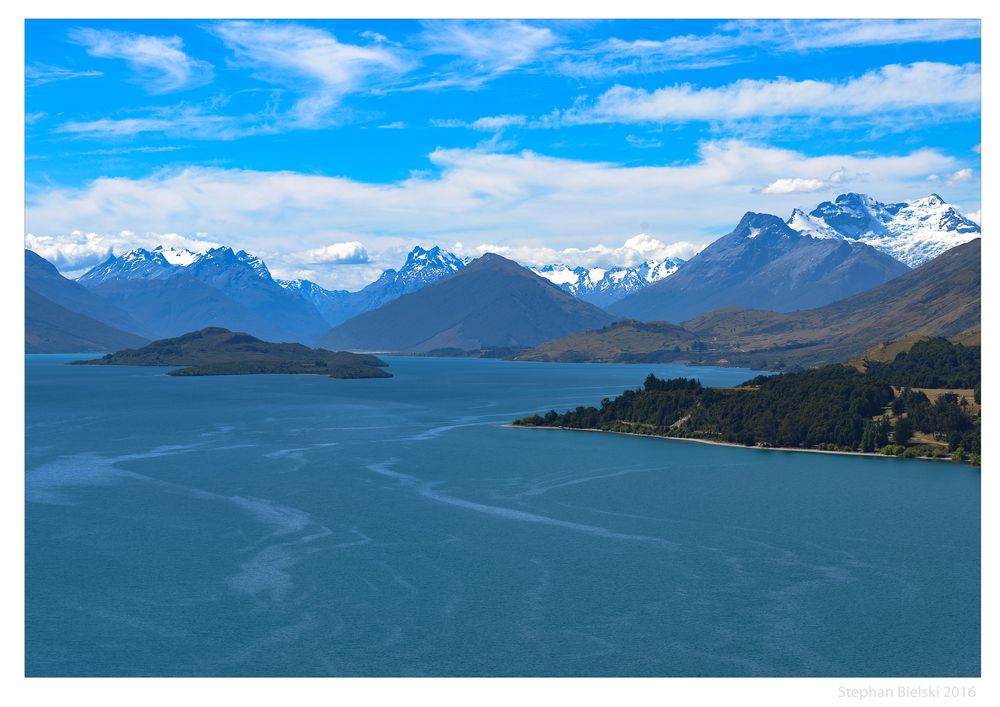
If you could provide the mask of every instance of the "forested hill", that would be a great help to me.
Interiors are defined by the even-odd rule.
[[[870,378],[901,387],[905,386],[921,388],[959,388],[963,389],[978,388],[981,378],[981,347],[956,344],[942,338],[933,338],[914,343],[908,351],[897,354],[892,362],[864,361],[864,367]]]
[[[757,377],[733,389],[707,388],[692,379],[661,380],[650,374],[641,389],[631,390],[614,399],[603,399],[599,407],[581,407],[561,414],[554,411],[517,420],[514,425],[590,429],[709,440],[748,445],[872,452],[911,457],[951,455],[959,461],[968,457],[978,464],[980,445],[978,347],[966,347],[934,338],[887,364],[878,364],[865,374],[845,365],[833,365],[797,373]],[[933,389],[924,383],[943,381],[954,372],[955,391]]]

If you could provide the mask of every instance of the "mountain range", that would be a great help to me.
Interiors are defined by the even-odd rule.
[[[601,309],[569,294],[552,283],[514,262],[489,252],[448,276],[415,292],[399,297],[378,309],[360,315],[332,329],[319,343],[326,348],[371,351],[423,352],[441,348],[476,349],[487,347],[531,346],[572,333],[595,328],[611,323],[615,318]]]
[[[936,195],[887,205],[861,194],[844,194],[808,212],[795,211],[787,221],[770,214],[747,213],[735,228],[686,262],[677,259],[651,260],[634,267],[583,268],[560,265],[521,267],[517,278],[510,269],[512,262],[494,254],[469,262],[437,247],[414,247],[399,270],[389,269],[361,291],[328,290],[309,280],[275,280],[260,256],[223,246],[199,252],[176,248],[137,249],[106,259],[73,283],[37,254],[25,251],[26,285],[33,292],[28,301],[26,340],[46,350],[104,350],[218,325],[274,341],[293,341],[380,350],[470,349],[527,346],[627,319],[658,323],[659,329],[621,323],[612,333],[640,351],[658,336],[670,334],[679,350],[696,349],[703,341],[663,327],[662,322],[683,323],[720,308],[745,307],[775,313],[813,310],[890,282],[911,270],[890,252],[912,264],[925,261],[951,244],[977,238],[980,228]],[[415,299],[421,292],[453,281],[459,283]]]
[[[573,267],[557,264],[529,268],[535,273],[557,285],[562,289],[586,301],[601,307],[609,305],[651,284],[674,274],[687,261],[677,258],[669,258],[662,260],[649,260],[637,266],[629,267],[593,268]]]
[[[190,251],[158,248],[152,250],[136,249],[119,256],[112,256],[79,278],[78,282],[108,302],[127,312],[140,323],[138,333],[153,339],[166,338],[209,326],[223,326],[275,341],[315,341],[328,327],[315,306],[275,282],[262,259],[251,254],[226,247],[217,247],[198,254]]]
[[[962,341],[978,341],[981,312],[981,238],[951,249],[923,265],[877,287],[819,308],[786,313],[737,307],[719,308],[678,325],[661,322],[624,321],[605,328],[553,340],[515,357],[520,360],[631,362],[658,362],[669,361],[750,366],[759,369],[817,365],[873,356],[892,343],[937,336],[956,337]]]

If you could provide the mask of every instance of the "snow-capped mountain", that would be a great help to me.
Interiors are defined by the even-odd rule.
[[[850,193],[840,195],[832,202],[823,202],[808,214],[799,209],[794,210],[787,222],[791,228],[803,234],[816,238],[850,239],[864,243],[892,256],[912,268],[927,262],[947,250],[980,236],[981,228],[936,194],[910,201],[884,204],[865,194]]]
[[[292,292],[296,293],[316,306],[326,321],[334,326],[353,317],[380,307],[384,304],[401,296],[418,290],[464,267],[465,263],[455,255],[437,246],[427,249],[417,246],[410,251],[404,264],[399,270],[389,268],[384,271],[377,280],[356,293],[342,290],[328,290],[309,280],[282,280],[277,283]]]
[[[255,255],[227,247],[213,248],[200,253],[182,249],[158,247],[151,250],[139,248],[109,258],[79,278],[78,282],[127,312],[145,325],[153,338],[169,337],[207,326],[223,326],[272,340],[312,342],[328,328],[316,306],[287,290],[274,281],[264,261]]]
[[[635,292],[609,307],[609,311],[644,321],[684,322],[712,309],[735,306],[784,312],[821,306],[877,286],[908,271],[905,265],[887,254],[849,238],[821,238],[809,237],[794,230],[778,216],[748,212],[732,232],[718,239],[694,256],[673,275]]]
[[[258,277],[267,281],[273,280],[262,258],[242,250],[234,251],[228,247],[220,247],[198,252],[183,248],[165,247],[161,245],[151,250],[137,248],[126,252],[119,256],[112,255],[104,262],[93,268],[78,279],[81,284],[92,286],[107,281],[142,279],[157,279],[172,276],[189,267],[192,272],[204,268],[210,264],[217,268],[224,268],[228,266],[246,267]]]
[[[599,306],[605,306],[649,285],[673,274],[686,262],[682,259],[672,258],[659,261],[650,260],[634,267],[588,268],[579,267],[573,268],[560,264],[554,264],[536,268],[530,268],[533,272],[586,301]]]

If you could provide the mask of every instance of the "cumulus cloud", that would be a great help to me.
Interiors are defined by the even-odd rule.
[[[974,211],[969,211],[963,212],[966,217],[973,221],[978,225],[982,225],[981,215],[982,215],[981,209],[978,209]]]
[[[950,186],[960,184],[970,183],[975,180],[975,176],[971,168],[963,168],[942,176],[937,174],[932,174],[928,175],[927,180],[933,182],[941,183]]]
[[[517,153],[438,149],[429,156],[435,170],[417,172],[403,180],[378,183],[287,171],[272,172],[204,167],[164,171],[137,178],[98,178],[79,188],[48,188],[29,193],[25,216],[30,233],[60,239],[71,232],[115,234],[125,229],[138,233],[207,233],[204,238],[260,253],[288,254],[323,248],[333,242],[363,242],[373,267],[398,267],[397,259],[386,260],[383,254],[415,244],[463,242],[471,254],[477,247],[553,249],[553,260],[563,259],[563,251],[574,248],[597,258],[640,231],[665,244],[705,244],[730,231],[747,209],[783,215],[837,195],[838,184],[818,192],[805,204],[800,193],[762,193],[761,185],[784,179],[816,179],[842,172],[851,177],[851,190],[867,192],[884,201],[898,201],[927,195],[927,174],[952,174],[965,168],[953,157],[928,148],[897,156],[835,154],[819,156],[738,141],[703,142],[696,160],[685,164],[657,166],[624,166],[612,163],[555,158],[528,151]],[[951,186],[943,196],[974,209],[979,205],[979,182],[975,179]],[[347,277],[350,267],[333,269]]]
[[[312,249],[293,255],[290,259],[313,264],[353,264],[368,263],[369,255],[362,243],[358,241],[335,243]]]
[[[570,247],[561,249],[542,246],[518,245],[507,245],[495,243],[483,243],[471,246],[457,241],[450,250],[461,257],[477,257],[490,252],[500,254],[525,265],[540,266],[557,263],[573,267],[581,266],[588,267],[633,266],[649,260],[662,260],[668,258],[688,259],[705,247],[706,243],[694,243],[687,241],[667,243],[646,234],[639,234],[628,239],[620,246],[595,245],[584,248]]]
[[[124,60],[136,74],[146,88],[153,93],[164,93],[202,85],[212,80],[212,66],[207,62],[194,59],[183,51],[183,41],[177,36],[164,37],[120,32],[105,29],[77,28],[70,31],[69,40],[83,46],[92,57]]]
[[[759,191],[763,194],[782,194],[813,193],[839,186],[846,181],[846,171],[841,168],[832,173],[827,179],[797,177],[793,178],[782,178],[772,181]]]
[[[786,116],[866,116],[891,111],[931,110],[970,115],[979,113],[981,76],[979,64],[955,65],[931,62],[919,62],[906,65],[889,65],[843,81],[801,80],[782,78],[763,80],[743,79],[719,87],[700,87],[689,84],[677,84],[653,90],[617,85],[605,92],[592,103],[583,103],[556,115],[540,124],[621,123],[719,121]]]

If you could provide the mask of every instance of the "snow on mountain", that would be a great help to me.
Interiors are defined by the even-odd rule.
[[[91,269],[77,280],[82,284],[91,287],[104,282],[120,280],[141,279],[157,279],[169,276],[176,267],[169,262],[163,252],[158,250],[151,251],[141,248],[137,248],[118,256],[111,255],[107,260]]]
[[[530,268],[533,272],[555,284],[564,290],[598,306],[605,306],[653,283],[672,275],[686,261],[674,258],[660,261],[650,260],[634,267],[586,268],[581,267],[571,268],[562,264],[553,264],[538,268]]]
[[[980,236],[981,228],[936,194],[906,202],[884,204],[865,194],[850,193],[840,195],[832,202],[823,202],[808,214],[796,208],[787,222],[792,229],[814,238],[833,238],[859,241],[888,254],[912,268],[931,260],[947,250]]]
[[[167,247],[160,245],[153,249],[152,253],[160,253],[169,264],[182,267],[192,264],[202,253],[183,248]]]
[[[79,282],[91,287],[104,282],[141,279],[160,279],[173,276],[188,268],[194,271],[210,264],[222,269],[246,267],[263,280],[271,282],[272,278],[263,260],[257,256],[242,250],[235,252],[230,247],[221,247],[198,252],[183,248],[165,247],[161,245],[150,250],[139,248],[128,251],[119,256],[112,255],[105,261],[78,278]]]

